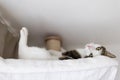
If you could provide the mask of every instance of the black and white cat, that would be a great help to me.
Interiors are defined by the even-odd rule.
[[[63,56],[59,58],[60,60],[71,59],[77,59],[82,58],[93,57],[101,55],[107,56],[111,58],[115,58],[116,56],[107,51],[106,48],[98,44],[92,43],[88,44],[87,44],[84,49],[78,49],[72,50],[62,53]]]
[[[20,31],[20,35],[19,46],[18,53],[19,59],[34,59],[49,60],[57,59],[61,56],[61,52],[53,51],[51,50],[49,51],[44,48],[34,47],[30,47],[27,45],[28,37],[28,32],[27,28],[23,27]],[[56,53],[57,55],[52,54],[51,56],[51,53]]]
[[[74,59],[83,58],[92,57],[100,55],[109,56],[107,57],[115,58],[116,56],[108,52],[105,47],[102,46],[98,44],[92,43],[86,45],[84,49],[78,49],[67,51],[62,53],[62,51],[60,52],[52,50],[49,50],[49,51],[44,48],[34,47],[29,47],[27,44],[28,35],[28,31],[27,28],[23,27],[20,31],[20,37],[19,44],[18,55],[20,59],[36,59],[47,60],[51,60],[55,59],[53,60],[61,59],[59,60],[70,59]]]

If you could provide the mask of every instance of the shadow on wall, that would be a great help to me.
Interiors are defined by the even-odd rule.
[[[21,25],[17,23],[19,22],[16,22],[15,18],[3,7],[0,5],[0,21],[1,19],[4,23],[5,24],[7,25],[9,31],[13,33],[15,33],[16,30],[18,33],[19,29],[20,31]]]
[[[18,56],[17,57],[18,52],[18,48],[19,34],[20,27],[18,26],[19,25],[15,23],[18,23],[14,21],[16,20],[13,20],[12,16],[9,16],[8,12],[4,10],[1,6],[0,9],[0,45],[1,43],[0,50],[0,56],[4,58],[17,58]]]

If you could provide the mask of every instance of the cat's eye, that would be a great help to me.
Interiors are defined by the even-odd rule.
[[[97,47],[96,50],[98,50],[98,51],[102,49],[101,47]]]

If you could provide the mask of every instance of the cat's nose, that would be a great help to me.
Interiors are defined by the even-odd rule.
[[[88,48],[92,48],[94,46],[88,46]]]
[[[92,46],[88,46],[89,49],[94,49],[94,47]]]

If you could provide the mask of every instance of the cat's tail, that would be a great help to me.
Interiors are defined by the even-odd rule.
[[[19,47],[26,47],[27,45],[28,33],[28,32],[27,28],[23,27],[20,31],[20,38],[19,43]]]

